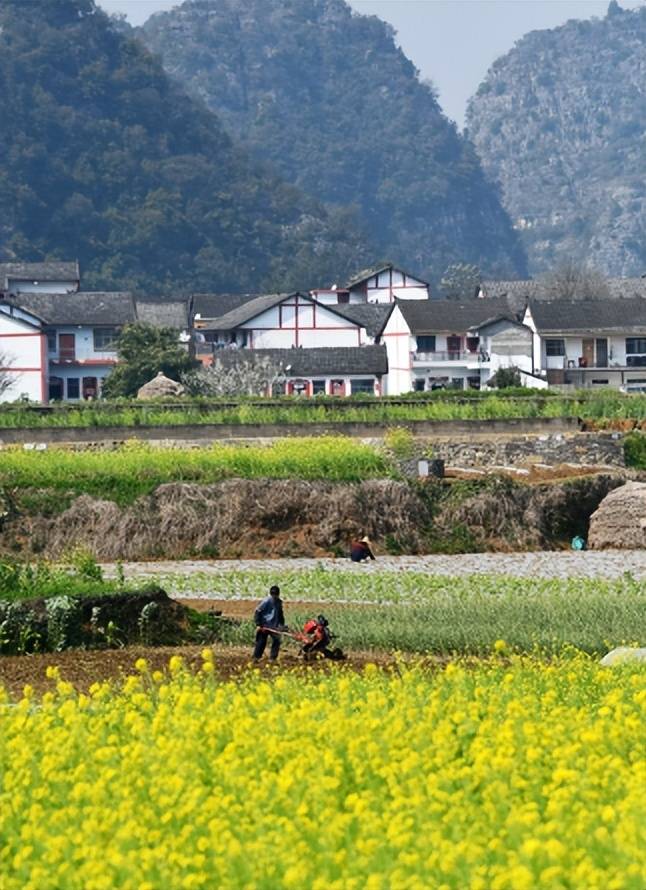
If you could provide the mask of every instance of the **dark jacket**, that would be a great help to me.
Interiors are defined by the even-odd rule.
[[[368,558],[374,560],[375,558],[368,544],[362,541],[353,541],[351,544],[351,550],[350,557],[353,562],[358,562]]]
[[[255,611],[254,615],[255,625],[260,626],[277,629],[284,626],[283,604],[281,598],[275,598],[269,595],[259,604]]]

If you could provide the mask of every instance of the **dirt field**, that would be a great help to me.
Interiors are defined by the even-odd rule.
[[[118,681],[129,674],[135,673],[134,664],[138,658],[146,658],[152,670],[165,670],[172,655],[181,655],[191,669],[198,669],[202,662],[201,653],[203,646],[149,648],[140,646],[116,650],[90,651],[80,650],[25,656],[0,656],[0,682],[8,691],[12,699],[20,698],[25,685],[30,684],[39,695],[54,688],[54,683],[45,676],[46,668],[51,665],[59,667],[62,678],[72,683],[79,692],[86,692],[93,683],[105,680]],[[395,663],[394,658],[383,653],[349,653],[347,660],[339,663],[322,660],[306,664],[285,647],[276,663],[269,662],[266,658],[258,665],[251,661],[251,648],[215,646],[216,675],[224,680],[243,675],[246,671],[258,668],[269,676],[288,670],[315,671],[359,670],[369,663],[375,663],[385,667]],[[428,658],[429,668],[440,664],[445,660]]]

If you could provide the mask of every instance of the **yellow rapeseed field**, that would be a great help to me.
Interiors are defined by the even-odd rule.
[[[502,641],[490,659],[476,666],[456,662],[433,674],[415,666],[386,671],[280,674],[268,679],[255,672],[236,682],[215,680],[211,651],[203,652],[203,670],[195,677],[174,656],[166,673],[151,673],[143,660],[120,688],[96,684],[88,695],[78,694],[50,668],[52,691],[38,701],[28,687],[18,705],[0,696],[0,889],[5,890],[190,890],[194,888],[292,888],[318,890],[380,890],[574,888],[613,890],[646,888],[646,672],[640,664],[608,669],[579,654],[548,662],[528,657],[507,657]]]

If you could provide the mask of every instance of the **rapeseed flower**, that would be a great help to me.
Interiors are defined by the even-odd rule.
[[[362,673],[282,674],[270,681],[255,671],[239,681],[219,682],[212,673],[213,651],[207,648],[195,676],[174,656],[167,672],[152,673],[139,662],[121,685],[94,684],[87,695],[77,695],[55,670],[48,673],[56,687],[39,699],[30,688],[16,707],[0,707],[0,885],[3,890],[134,890],[305,887],[339,890],[445,888],[449,890],[554,890],[568,888],[642,890],[646,883],[646,754],[643,726],[646,697],[646,673],[638,663],[610,671],[581,655],[547,663],[528,657],[492,658],[476,666],[457,663],[433,674],[413,665],[388,673],[372,666]]]

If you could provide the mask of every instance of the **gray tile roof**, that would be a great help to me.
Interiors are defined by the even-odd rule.
[[[186,330],[189,325],[189,309],[187,300],[150,300],[136,299],[136,306],[137,320],[160,327],[169,327],[178,330]]]
[[[411,273],[391,263],[384,263],[384,264],[363,270],[351,278],[346,285],[346,288],[351,288],[376,275],[383,271],[392,269],[400,271],[408,276],[412,277],[421,282],[428,285],[426,281],[420,277]]]
[[[297,348],[287,349],[222,349],[215,352],[215,359],[225,367],[233,367],[242,360],[253,361],[260,358],[268,358],[285,369],[290,366],[287,376],[294,378],[299,377],[328,376],[338,374],[361,375],[379,375],[387,373],[388,367],[386,347],[382,345],[366,345],[359,347]]]
[[[535,300],[539,299],[553,301],[560,298],[554,287],[547,282],[539,280],[527,279],[523,280],[485,280],[481,282],[481,287],[486,297],[505,297],[528,300]],[[646,298],[646,276],[639,278],[600,278],[600,285],[605,292],[598,295],[600,300],[609,297],[613,299],[640,298]]]
[[[430,334],[442,332],[451,333],[463,333],[495,318],[502,316],[515,319],[515,314],[511,312],[506,299],[473,298],[469,300],[460,301],[454,300],[397,300],[396,303],[413,334]]]
[[[539,300],[530,302],[530,310],[538,331],[542,333],[554,332],[581,333],[603,332],[642,333],[646,332],[646,299],[639,298],[623,299],[618,298],[594,301],[584,300],[561,300],[547,301]]]
[[[613,278],[606,280],[610,294],[613,299],[622,298],[637,298],[646,299],[646,276],[638,278]]]
[[[233,330],[265,311],[272,308],[279,303],[287,298],[291,294],[270,294],[258,296],[247,301],[222,315],[211,320],[208,326],[210,330],[227,331]]]
[[[79,281],[80,275],[78,262],[43,261],[31,263],[19,262],[10,262],[0,263],[0,287],[7,288],[7,278],[44,282],[49,281]]]
[[[357,304],[344,304],[329,306],[325,303],[325,308],[331,308],[351,321],[364,328],[370,337],[375,337],[380,335],[395,305],[393,304],[359,303]]]
[[[11,300],[13,304],[21,307],[37,317],[48,326],[63,325],[99,325],[118,326],[137,321],[135,305],[132,295],[127,292],[75,292],[66,294],[57,294],[25,293]]]
[[[482,290],[486,298],[504,298],[509,296],[520,297],[527,299],[540,297],[543,290],[542,284],[538,281],[531,279],[526,279],[522,280],[483,280],[481,283]]]
[[[214,319],[219,318],[224,315],[257,298],[261,294],[242,294],[238,293],[232,294],[228,293],[212,294],[193,294],[191,298],[191,317],[194,318],[198,313],[201,319]]]

